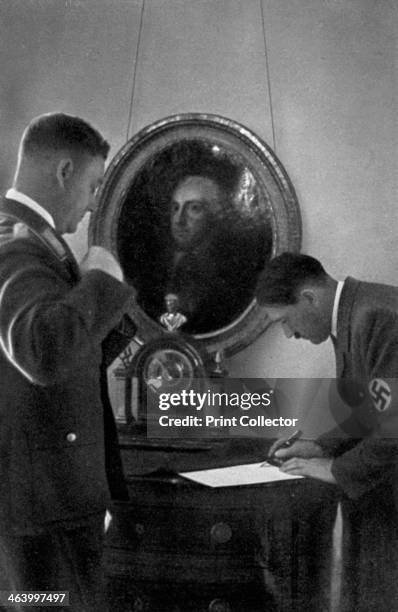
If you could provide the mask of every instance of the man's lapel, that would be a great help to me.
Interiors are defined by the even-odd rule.
[[[26,225],[29,229],[65,268],[75,281],[80,278],[79,269],[75,258],[70,248],[65,241],[42,216],[37,213],[18,201],[3,197],[0,201],[0,214],[11,218]]]

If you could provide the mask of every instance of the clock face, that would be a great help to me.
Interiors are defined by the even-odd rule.
[[[143,371],[143,379],[146,385],[152,390],[158,393],[169,392],[177,392],[191,387],[195,377],[195,365],[188,355],[178,349],[170,348],[156,350],[148,356],[144,364]]]

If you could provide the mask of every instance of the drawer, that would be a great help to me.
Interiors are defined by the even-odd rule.
[[[117,503],[113,509],[113,519],[107,535],[107,540],[110,545],[125,548],[131,548],[137,551],[159,551],[163,550],[212,552],[216,551],[220,554],[241,554],[249,557],[255,555],[256,547],[260,535],[253,519],[253,514],[231,510],[215,511],[205,508],[175,508],[171,506],[149,506],[124,503]]]

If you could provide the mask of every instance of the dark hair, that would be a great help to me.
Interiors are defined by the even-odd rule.
[[[152,183],[160,188],[161,193],[155,195],[154,199],[157,203],[162,196],[169,200],[172,193],[177,186],[189,176],[202,176],[212,180],[217,184],[225,194],[231,197],[238,185],[240,174],[239,166],[221,149],[214,149],[211,143],[200,140],[182,139],[157,154],[148,168]]]
[[[106,160],[110,147],[108,143],[97,130],[81,118],[61,113],[50,113],[34,118],[26,129],[23,136],[21,145],[23,154],[30,155],[34,155],[44,150],[55,151],[66,149],[74,153],[89,154],[94,157],[101,156]]]
[[[270,260],[265,267],[258,280],[256,291],[256,296],[258,303],[266,305],[288,305],[295,304],[297,301],[299,290],[308,281],[318,284],[322,284],[326,282],[328,275],[320,262],[316,259],[308,255],[286,252]]]

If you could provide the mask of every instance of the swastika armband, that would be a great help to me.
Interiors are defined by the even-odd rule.
[[[387,411],[390,407],[392,398],[392,393],[391,388],[388,383],[384,380],[380,378],[375,378],[370,381],[368,386],[369,392],[372,398],[373,404],[375,408],[378,412],[383,412]]]

